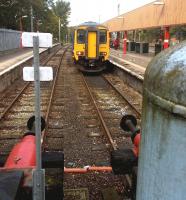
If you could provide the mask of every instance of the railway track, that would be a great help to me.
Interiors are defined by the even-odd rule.
[[[141,114],[140,113],[140,108],[136,108],[133,103],[122,94],[106,76],[100,76],[98,77],[88,77],[84,78],[84,81],[87,88],[98,113],[101,122],[105,132],[113,149],[115,150],[120,147],[119,143],[121,143],[121,145],[124,145],[124,141],[122,141],[123,135],[123,130],[122,132],[119,126],[120,119],[121,119],[123,115],[128,114],[132,114],[136,116],[139,120]]]
[[[132,107],[131,109],[129,105],[114,88],[114,82],[112,88],[108,83],[110,77],[107,77],[108,82],[102,77],[83,77],[82,75],[72,63],[71,56],[71,52],[67,52],[66,57],[63,61],[63,66],[59,73],[57,91],[55,96],[57,109],[54,106],[53,115],[49,121],[49,129],[47,134],[52,142],[48,142],[46,148],[47,150],[54,149],[59,150],[59,147],[63,148],[65,156],[65,168],[82,168],[86,166],[109,166],[109,160],[110,150],[118,148],[131,146],[130,139],[125,136],[119,126],[120,118],[126,113],[135,113],[139,120],[140,116],[140,109],[136,108],[136,112]],[[106,188],[113,187],[119,192],[125,192],[127,190],[123,184],[127,180],[122,180],[110,173],[92,172],[87,174],[65,174],[64,185],[67,190],[65,190],[65,195],[69,192],[67,188],[88,188],[90,199],[102,199],[102,190]],[[104,132],[110,133],[110,143]],[[72,199],[67,195],[65,199]],[[136,104],[133,101],[133,107]]]
[[[8,92],[5,92],[5,93],[0,96],[2,96],[1,99],[2,100],[4,104],[1,104],[0,107],[1,112],[0,119],[4,118],[5,116],[8,112],[13,106],[19,98],[24,92],[26,89],[31,83],[32,82],[28,82],[26,83],[21,80],[17,80],[15,83],[15,86],[11,87]],[[42,58],[40,59],[41,65],[46,65],[51,58],[51,57],[55,55],[56,52],[54,52],[46,58]],[[8,104],[7,102],[8,100]],[[8,105],[5,105],[6,104]]]
[[[7,156],[14,144],[19,141],[20,137],[22,137],[25,131],[26,122],[30,116],[34,114],[34,84],[30,82],[25,84],[23,81],[18,80],[12,88],[6,92],[1,99],[2,105],[1,109],[0,134],[0,156]],[[51,94],[52,83],[43,82],[41,85],[41,112],[44,117],[47,111],[47,105],[49,101]],[[57,70],[56,70],[60,65],[64,51],[65,50],[60,50],[53,54],[46,59],[40,62],[44,65],[52,66],[55,74]]]
[[[110,151],[114,149],[132,146],[129,138],[123,132],[119,126],[120,120],[123,114],[133,114],[140,120],[140,105],[139,100],[132,97],[129,94],[134,92],[129,90],[127,86],[123,86],[117,77],[107,74],[102,77],[84,77],[72,63],[71,55],[71,51],[67,49],[65,53],[61,50],[48,61],[47,65],[54,67],[56,76],[53,83],[41,83],[41,111],[47,122],[47,126],[42,136],[43,142],[42,146],[44,151],[59,151],[63,150],[65,155],[65,168],[82,168],[86,166],[109,166],[110,155]],[[13,104],[13,105],[1,119],[0,124],[0,156],[7,156],[13,145],[17,142],[24,132],[26,120],[34,113],[34,97],[33,93],[34,85],[30,84],[24,89],[22,94],[18,96],[20,90],[19,81],[15,84],[16,93],[12,94],[10,89],[1,102],[6,102],[7,107],[17,95],[18,99]],[[65,174],[64,180],[65,194],[65,200],[77,199],[74,193],[69,188],[73,189],[84,188],[85,195],[89,195],[91,200],[107,199],[103,196],[111,190],[115,195],[116,200],[122,197],[125,199],[129,198],[130,177],[115,176],[109,172],[104,172],[94,171],[86,174]],[[62,181],[62,176],[58,173],[53,172],[51,177],[47,178],[47,182],[58,184],[56,179]],[[8,95],[12,95],[11,101],[7,101]],[[0,112],[3,113],[3,108]],[[127,89],[127,96],[125,92]]]

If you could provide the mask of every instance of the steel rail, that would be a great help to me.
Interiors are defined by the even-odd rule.
[[[19,98],[31,83],[32,82],[29,82],[25,84],[21,90],[17,96],[16,94],[16,96],[7,108],[5,108],[5,109],[1,115],[0,118],[0,120],[4,118],[7,113],[13,106]],[[48,59],[43,58],[42,62],[43,61],[42,65],[46,65],[51,58],[52,57],[58,52],[61,48],[59,49],[51,55],[48,57],[46,58]]]
[[[41,141],[43,144],[44,142],[45,136],[48,129],[48,121],[51,108],[52,102],[53,102],[54,92],[55,92],[57,77],[58,79],[59,70],[62,64],[63,58],[66,52],[69,47],[70,46],[66,47],[61,57],[59,64],[57,68],[55,77],[53,83],[51,92],[49,102],[47,109],[47,110],[45,118],[46,125],[45,129],[42,134]],[[43,146],[42,148],[44,148]]]
[[[89,87],[83,75],[82,76],[83,80],[86,87],[90,95],[92,101],[97,111],[101,122],[105,132],[108,138],[110,143],[112,146],[113,150],[117,150],[118,148],[117,144],[116,144],[112,138],[111,134],[107,126],[106,125],[106,124],[98,107],[95,100]],[[127,174],[126,173],[125,177],[128,184],[131,189],[132,186],[132,181],[129,175]],[[120,95],[122,94],[120,92],[116,90]],[[123,96],[124,100],[126,99]],[[114,87],[113,85],[114,89],[117,89]],[[140,114],[141,116],[141,113]]]
[[[102,75],[102,76],[104,79],[105,80],[109,83],[109,86],[110,84],[112,88],[126,101],[138,115],[140,117],[141,117],[141,113],[137,110],[135,106],[131,104],[129,100],[121,93],[119,89],[114,86],[111,81],[106,78],[106,77]],[[132,187],[132,182],[131,177],[127,174],[126,173],[125,177],[128,184],[131,189]]]
[[[29,81],[27,84],[26,82],[26,86],[25,84],[22,89],[18,95],[16,95],[16,96],[7,108],[5,108],[5,109],[1,116],[0,115],[0,120],[4,118],[7,113],[13,106],[18,99],[29,85],[30,83]]]
[[[134,105],[132,105],[130,101],[121,93],[119,89],[114,86],[113,83],[104,76],[102,74],[102,76],[109,84],[123,99],[127,102],[138,115],[140,118],[141,116],[141,114]]]
[[[92,101],[96,109],[100,120],[103,128],[107,136],[109,141],[112,146],[113,150],[117,150],[118,148],[117,144],[116,143],[113,139],[109,130],[104,120],[100,110],[99,109],[96,103],[96,101],[93,96],[91,90],[88,85],[83,75],[82,74],[82,78],[86,87],[88,91]]]

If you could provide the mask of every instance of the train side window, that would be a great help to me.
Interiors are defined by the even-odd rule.
[[[82,44],[86,43],[85,42],[85,33],[86,35],[85,30],[77,30],[77,43]]]
[[[105,44],[107,41],[107,31],[105,30],[100,30],[100,34],[99,41],[100,44]]]

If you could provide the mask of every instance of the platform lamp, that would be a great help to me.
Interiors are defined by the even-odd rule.
[[[154,5],[165,5],[165,2],[163,1],[157,0],[157,1],[152,4]]]

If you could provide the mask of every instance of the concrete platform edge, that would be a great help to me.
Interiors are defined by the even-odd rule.
[[[32,65],[32,60],[33,56],[29,56],[21,61],[22,62],[17,63],[14,65],[5,70],[0,73],[0,92],[2,92],[9,86],[17,79],[21,76],[22,76],[22,70],[24,66],[28,65]],[[41,56],[46,56],[48,53],[48,49],[44,49],[46,50],[42,50],[40,53]],[[57,44],[52,47],[52,51],[53,51],[57,48],[59,44]]]

